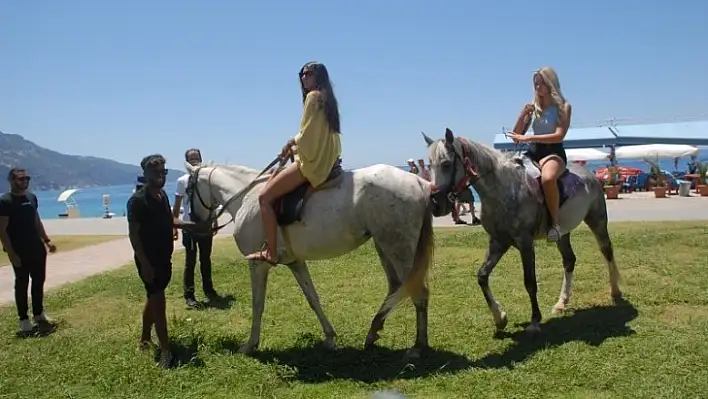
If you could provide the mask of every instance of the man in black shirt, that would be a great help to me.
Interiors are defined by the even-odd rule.
[[[56,251],[56,247],[52,244],[45,231],[38,213],[38,201],[36,196],[28,190],[30,178],[24,169],[12,168],[8,175],[11,191],[0,196],[0,241],[12,265],[15,276],[15,300],[19,318],[19,334],[26,336],[30,334],[33,328],[28,316],[28,303],[27,292],[30,278],[32,279],[31,288],[32,309],[35,322],[40,334],[52,331],[55,327],[45,315],[43,307],[43,291],[46,272],[47,248],[51,252]]]
[[[127,217],[129,225],[129,236],[134,252],[134,258],[138,273],[142,280],[147,293],[147,298],[143,313],[143,322],[141,338],[141,349],[148,349],[151,344],[151,330],[154,323],[161,351],[159,366],[169,368],[172,358],[169,348],[166,314],[165,291],[170,282],[172,274],[173,227],[183,227],[183,223],[173,218],[168,197],[163,189],[166,179],[165,158],[157,153],[144,158],[141,163],[146,184],[132,195],[127,204]]]

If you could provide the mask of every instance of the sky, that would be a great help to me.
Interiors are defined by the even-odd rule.
[[[99,156],[137,165],[147,153],[163,153],[171,167],[180,167],[186,148],[199,147],[205,159],[263,168],[298,130],[302,106],[297,72],[305,62],[316,60],[327,65],[339,103],[342,123],[343,162],[347,168],[382,163],[402,165],[406,159],[426,156],[421,130],[435,138],[443,136],[445,126],[462,136],[488,143],[506,126],[512,126],[522,106],[532,98],[532,72],[548,64],[557,70],[566,99],[573,105],[573,126],[589,125],[615,118],[621,121],[650,120],[662,121],[708,117],[708,23],[708,2],[608,1],[476,1],[330,0],[190,1],[0,0],[0,131],[19,134],[40,145],[63,153]]]

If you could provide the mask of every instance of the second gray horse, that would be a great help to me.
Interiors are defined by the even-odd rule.
[[[451,212],[452,200],[471,184],[476,188],[482,204],[481,217],[483,227],[489,235],[489,246],[484,262],[477,272],[478,281],[493,317],[497,329],[502,330],[507,326],[507,315],[495,299],[489,286],[489,276],[504,254],[513,246],[520,251],[523,266],[524,284],[531,301],[531,322],[526,331],[539,333],[542,316],[538,305],[534,240],[545,238],[549,219],[539,180],[540,171],[527,157],[510,157],[481,143],[454,136],[450,129],[446,129],[445,139],[434,140],[423,134],[428,147],[434,188],[434,216],[442,216]],[[584,220],[594,235],[609,271],[612,297],[619,299],[622,294],[618,286],[619,276],[607,227],[608,219],[603,186],[592,174],[583,167],[570,165],[567,172],[558,180],[561,196],[560,223],[562,237],[556,244],[562,256],[565,273],[559,299],[552,311],[559,312],[569,303],[576,257],[571,246],[570,233]]]

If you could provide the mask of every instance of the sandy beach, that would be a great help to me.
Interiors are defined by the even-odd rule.
[[[122,217],[110,219],[81,219],[45,220],[44,224],[49,235],[113,235],[126,237],[104,243],[71,251],[55,253],[48,258],[47,278],[45,288],[49,289],[80,280],[89,276],[118,268],[132,261],[133,253],[127,236],[127,221]],[[607,200],[610,222],[627,221],[649,221],[708,220],[708,198],[672,196],[664,199],[654,198],[652,193],[636,193],[631,195],[623,194],[619,200]],[[13,299],[13,289],[14,279],[11,267],[0,267],[0,304],[11,303]],[[435,227],[455,227],[450,215],[434,219]],[[228,225],[219,232],[219,238],[228,238],[234,227]],[[224,223],[231,219],[224,215],[219,222]],[[462,218],[470,222],[471,217],[467,215]],[[181,245],[176,245],[177,252],[182,249]],[[467,228],[482,228],[471,226]]]

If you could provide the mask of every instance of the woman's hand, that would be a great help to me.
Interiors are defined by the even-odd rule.
[[[523,135],[517,134],[513,132],[509,132],[505,135],[509,138],[515,143],[523,143],[530,142],[530,136]]]
[[[292,152],[292,148],[295,144],[295,140],[291,138],[282,149],[279,155],[280,158],[283,159],[287,158]]]

